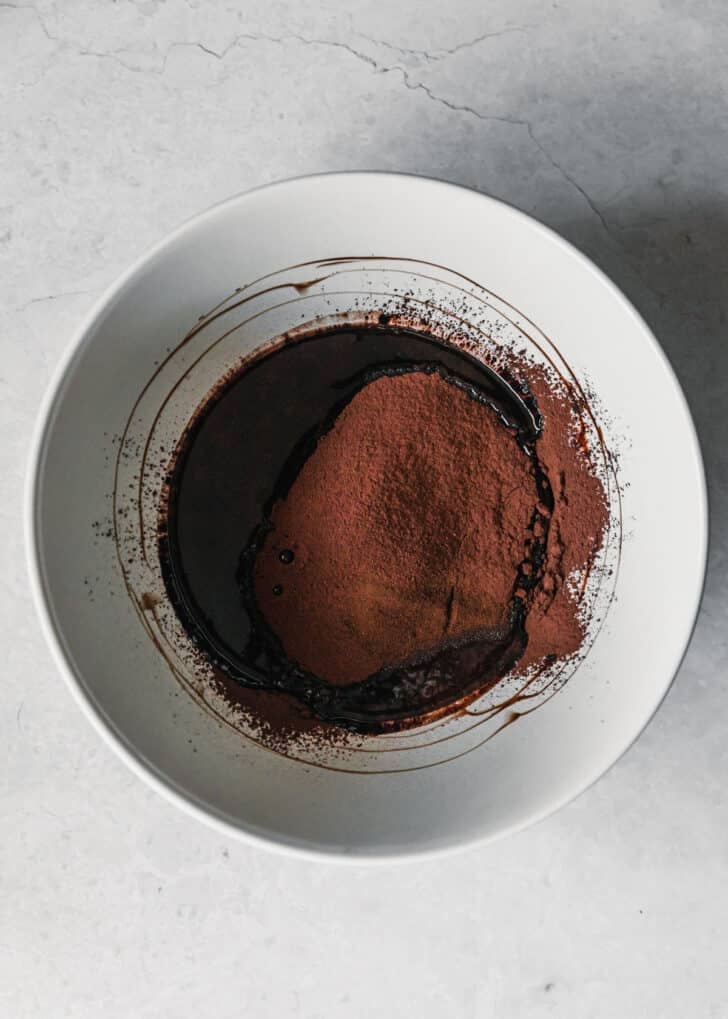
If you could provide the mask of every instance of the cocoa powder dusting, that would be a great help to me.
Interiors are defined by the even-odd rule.
[[[515,578],[526,551],[528,529],[538,498],[531,461],[495,411],[435,373],[414,372],[372,380],[350,401],[304,465],[287,496],[273,507],[270,531],[256,559],[254,574],[256,600],[267,622],[281,639],[286,654],[304,669],[333,684],[350,684],[436,646],[441,640],[477,630],[507,629]]]
[[[539,459],[549,478],[554,498],[543,579],[534,592],[527,624],[529,642],[520,665],[521,671],[540,663],[549,655],[565,658],[577,653],[583,641],[586,621],[579,611],[575,588],[583,583],[603,542],[608,521],[608,508],[602,483],[594,474],[583,437],[583,426],[580,415],[584,410],[575,394],[565,384],[547,375],[541,367],[532,366],[529,372],[529,386],[544,420],[537,445]]]
[[[301,668],[335,685],[349,684],[401,664],[451,638],[477,632],[504,633],[510,624],[518,572],[532,542],[547,533],[542,575],[527,594],[526,647],[518,666],[522,672],[551,658],[567,658],[580,648],[585,628],[571,584],[579,584],[603,539],[608,512],[601,483],[593,474],[583,446],[575,399],[568,389],[534,367],[529,382],[543,421],[536,447],[539,461],[552,489],[553,509],[549,512],[539,501],[532,462],[495,410],[435,374],[415,372],[371,381],[350,401],[304,465],[286,497],[275,504],[270,517],[271,528],[254,564],[255,596],[263,616],[281,642],[286,655]],[[530,528],[537,507],[547,520]]]

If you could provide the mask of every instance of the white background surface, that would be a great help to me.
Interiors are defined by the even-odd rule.
[[[727,625],[728,461],[726,454],[728,217],[726,160],[728,11],[721,2],[514,3],[255,3],[230,5],[181,0],[0,4],[0,613],[3,695],[0,701],[0,1015],[168,1019],[192,1017],[515,1017],[696,1019],[728,1016],[728,979],[724,969],[728,850]],[[367,869],[285,859],[223,838],[179,813],[127,772],[84,721],[50,662],[30,602],[22,549],[21,492],[30,433],[42,392],[73,330],[98,293],[142,250],[187,216],[234,192],[276,178],[317,170],[366,167],[434,174],[487,191],[539,217],[582,248],[623,287],[659,335],[685,387],[703,441],[712,499],[712,557],[703,609],[691,648],[668,700],[642,739],[599,784],[554,818],[515,838],[442,861]]]

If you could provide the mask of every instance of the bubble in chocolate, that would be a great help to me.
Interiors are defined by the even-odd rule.
[[[283,591],[283,589],[282,585],[278,584],[277,584],[273,586],[272,591],[274,595],[278,596],[282,595]]]
[[[287,565],[292,563],[295,557],[294,552],[290,549],[283,549],[279,554],[279,558],[280,562]]]

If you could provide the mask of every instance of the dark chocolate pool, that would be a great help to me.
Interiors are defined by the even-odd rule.
[[[172,461],[160,524],[160,551],[166,589],[182,623],[201,651],[226,676],[226,685],[292,696],[319,720],[364,734],[408,727],[417,720],[433,718],[490,687],[521,657],[528,641],[526,625],[530,593],[540,581],[553,501],[551,487],[536,452],[542,422],[533,398],[465,353],[423,334],[396,328],[383,321],[379,326],[330,330],[276,345],[244,365],[240,372],[212,393],[183,437]],[[295,548],[270,546],[273,508],[290,494],[302,470],[355,397],[376,380],[412,375],[436,377],[495,414],[514,455],[529,457],[532,506],[522,560],[514,572],[505,621],[496,626],[471,627],[464,632],[444,633],[439,641],[408,651],[407,659],[384,663],[353,682],[334,682],[315,673],[290,654],[280,626],[272,626],[255,586],[260,557],[273,549],[282,575],[270,584],[270,595],[283,606],[294,595],[286,581],[297,566]],[[368,564],[352,561],[352,574],[360,575]],[[315,639],[327,641],[326,631]],[[292,612],[303,607],[289,603]]]

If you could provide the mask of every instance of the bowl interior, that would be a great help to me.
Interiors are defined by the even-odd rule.
[[[504,205],[460,188],[418,178],[356,174],[303,179],[263,189],[215,208],[182,228],[130,271],[97,308],[55,390],[38,446],[33,493],[32,547],[42,601],[52,639],[76,688],[96,718],[143,771],[184,802],[240,831],[304,849],[370,855],[427,851],[502,833],[551,811],[597,778],[635,738],[664,695],[689,639],[702,584],[706,534],[704,481],[697,443],[683,397],[653,337],[628,303],[590,263],[548,230]],[[538,710],[495,735],[453,733],[455,754],[405,740],[397,753],[376,753],[334,769],[272,753],[216,717],[174,674],[132,596],[149,588],[160,592],[153,564],[136,573],[118,557],[113,532],[141,459],[139,438],[151,435],[151,448],[169,448],[215,379],[279,333],[328,316],[365,315],[394,297],[439,304],[456,290],[462,308],[494,332],[496,319],[550,343],[598,396],[603,426],[616,457],[623,535],[615,595],[586,658],[560,692]],[[195,332],[194,324],[224,300],[227,314]],[[143,513],[154,515],[158,493],[150,486]],[[176,397],[162,401],[172,379]],[[253,293],[250,283],[268,277]]]

